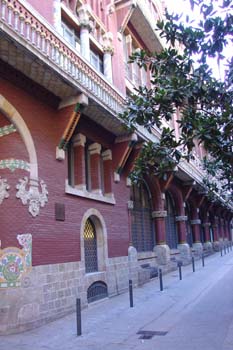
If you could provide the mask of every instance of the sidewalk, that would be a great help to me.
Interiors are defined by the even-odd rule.
[[[196,261],[196,272],[192,273],[192,265],[182,267],[183,278],[180,282],[178,270],[163,276],[164,292],[160,291],[158,277],[142,287],[134,289],[134,307],[130,309],[128,293],[95,303],[82,311],[82,336],[76,337],[76,315],[72,314],[34,330],[19,334],[0,337],[0,350],[45,350],[71,350],[75,349],[84,350],[119,350],[164,349],[168,350],[179,349],[188,349],[178,344],[180,340],[184,341],[184,335],[182,330],[185,324],[181,328],[177,327],[191,314],[193,309],[202,301],[210,300],[210,293],[215,293],[213,297],[222,297],[216,288],[220,288],[225,283],[223,291],[229,288],[229,299],[233,288],[233,284],[230,272],[233,266],[233,250],[221,257],[219,252],[205,259],[205,267],[202,267],[202,260]],[[231,346],[225,345],[224,349],[233,349],[233,334],[226,331],[233,327],[233,310],[228,310],[232,299],[225,307],[226,311],[224,315],[227,324],[219,330],[219,338],[224,337]],[[159,332],[150,339],[139,339],[143,334],[136,334],[140,331],[167,332],[167,335]],[[173,330],[180,331],[180,338],[176,336],[177,348],[173,346],[174,337],[171,337]],[[201,342],[198,346],[190,349],[207,349]],[[205,311],[211,314],[207,317],[214,317],[209,309]],[[201,326],[195,323],[197,333]],[[161,344],[166,340],[170,347]],[[216,299],[213,299],[212,309]],[[227,332],[222,335],[222,329]],[[199,310],[195,315],[200,316]],[[208,349],[216,349],[213,346]]]

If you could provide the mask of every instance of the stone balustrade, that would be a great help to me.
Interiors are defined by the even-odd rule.
[[[41,54],[49,61],[61,68],[63,72],[73,79],[87,92],[89,96],[97,100],[114,115],[122,111],[124,103],[124,98],[112,85],[108,83],[106,79],[100,74],[71,47],[63,41],[61,36],[57,33],[54,32],[54,28],[44,21],[38,19],[19,0],[0,0],[0,20],[1,30],[7,29],[13,31],[16,38],[20,37],[20,42],[28,48],[31,46]]]

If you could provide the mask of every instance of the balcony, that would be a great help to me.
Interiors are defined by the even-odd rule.
[[[23,0],[0,0],[0,60],[11,66],[22,73],[27,77],[44,88],[60,101],[66,98],[72,97],[82,92],[88,96],[89,100],[89,104],[85,112],[88,116],[106,129],[114,133],[118,136],[126,133],[125,127],[117,116],[124,108],[124,97],[106,80],[102,74],[98,72],[67,43],[64,40],[45,19],[35,12],[31,6]],[[196,164],[189,164],[185,162],[180,165],[179,170],[180,178],[186,181],[193,178],[198,182],[201,183],[203,172]],[[154,134],[149,134],[144,128],[138,127],[138,133],[143,139],[148,140],[157,141],[159,137],[159,131],[154,130]]]
[[[0,59],[22,73],[27,77],[49,91],[61,100],[74,96],[82,92],[88,96],[89,100],[89,105],[86,112],[98,123],[103,124],[106,129],[113,130],[118,135],[124,132],[122,124],[116,115],[122,111],[124,103],[124,97],[106,80],[102,74],[97,72],[74,48],[64,41],[62,36],[55,32],[54,28],[42,17],[24,0],[0,0]]]

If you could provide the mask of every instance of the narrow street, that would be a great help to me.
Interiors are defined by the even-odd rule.
[[[233,250],[221,257],[219,252],[205,259],[205,268],[200,261],[196,261],[196,272],[192,273],[192,265],[182,268],[183,278],[180,282],[178,271],[172,272],[164,276],[164,292],[159,291],[159,282],[157,278],[142,287],[134,289],[134,307],[130,309],[128,293],[97,303],[82,311],[82,336],[76,337],[76,318],[74,314],[34,330],[17,335],[1,336],[0,341],[0,350],[7,350],[15,349],[20,350],[56,350],[71,350],[75,349],[84,350],[139,350],[143,349],[152,350],[179,350],[183,349],[192,350],[229,350],[233,348]],[[144,335],[147,339],[141,339]]]

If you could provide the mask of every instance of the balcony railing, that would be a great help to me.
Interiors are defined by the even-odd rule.
[[[115,115],[123,109],[124,101],[124,97],[101,75],[92,68],[90,64],[86,61],[71,47],[64,42],[62,37],[58,33],[54,33],[54,28],[44,20],[39,19],[33,14],[33,10],[29,10],[26,5],[19,0],[0,0],[0,30],[12,36],[30,51],[38,50],[38,56],[43,55],[45,59],[49,61],[50,67],[58,67],[62,70],[63,74],[66,74],[68,79],[74,80],[80,88],[87,92],[88,95],[103,105],[106,109],[111,111]]]

